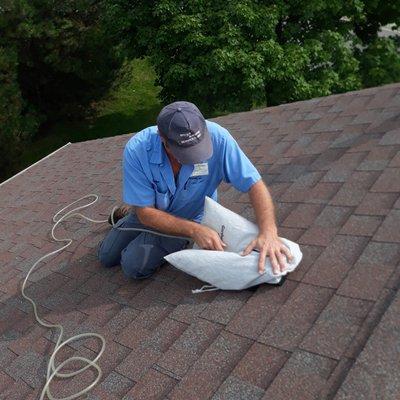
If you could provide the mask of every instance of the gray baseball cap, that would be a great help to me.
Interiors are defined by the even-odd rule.
[[[213,148],[211,138],[207,128],[205,119],[199,109],[192,103],[184,101],[177,101],[166,106],[162,109],[157,118],[157,124],[160,134],[167,140],[169,148],[178,161],[182,164],[194,164],[203,162],[209,159],[213,153]]]

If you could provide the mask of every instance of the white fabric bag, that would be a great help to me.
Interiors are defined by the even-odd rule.
[[[293,257],[292,261],[287,263],[287,269],[280,274],[274,275],[268,256],[265,265],[265,273],[259,275],[258,268],[259,252],[253,251],[245,257],[240,254],[258,234],[258,227],[243,217],[227,209],[210,198],[206,196],[202,224],[218,232],[222,240],[227,246],[224,251],[202,250],[196,244],[192,249],[188,249],[169,254],[165,258],[168,262],[177,268],[211,285],[192,292],[196,293],[204,291],[220,289],[227,290],[242,290],[263,283],[277,284],[281,281],[282,277],[296,268],[302,259],[302,254],[298,245],[292,241],[282,238],[283,243],[288,247]]]

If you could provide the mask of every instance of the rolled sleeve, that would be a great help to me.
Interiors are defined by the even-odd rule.
[[[232,184],[236,189],[242,192],[248,192],[253,185],[261,179],[261,176],[255,167],[239,146],[235,139],[229,134],[226,137],[223,165],[223,180],[228,183]]]
[[[144,172],[137,156],[134,151],[130,150],[126,145],[123,155],[123,201],[129,205],[142,207],[149,206],[154,206],[155,202],[155,193],[151,183]]]

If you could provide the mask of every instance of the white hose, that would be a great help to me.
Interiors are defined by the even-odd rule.
[[[60,333],[53,352],[50,357],[47,369],[46,382],[40,396],[40,400],[44,400],[45,394],[51,400],[72,400],[90,391],[99,381],[102,375],[102,371],[97,362],[105,350],[106,341],[102,335],[95,333],[84,333],[73,336],[66,340],[62,341],[64,330],[61,324],[51,324],[46,322],[39,317],[36,304],[25,292],[25,288],[30,275],[38,264],[45,259],[66,249],[73,241],[71,238],[57,238],[54,233],[58,225],[62,222],[73,216],[77,216],[94,223],[105,223],[109,220],[94,220],[78,212],[92,205],[97,202],[98,198],[97,194],[88,194],[69,204],[60,210],[54,215],[52,220],[54,224],[51,231],[51,235],[54,240],[58,242],[65,242],[66,244],[58,249],[48,253],[37,260],[32,266],[28,272],[23,282],[21,292],[23,297],[29,301],[32,305],[35,317],[38,323],[43,326],[49,328],[55,328],[59,329]],[[91,367],[97,369],[97,376],[94,381],[80,391],[63,398],[56,398],[51,394],[49,386],[54,377],[63,378],[67,378],[75,376],[81,373]],[[55,357],[61,348],[70,343],[87,337],[93,337],[98,339],[101,343],[101,347],[97,355],[93,360],[83,357],[77,356],[71,357],[62,362],[56,368],[55,363]],[[163,236],[189,240],[190,239],[166,234],[150,230],[137,228],[125,228],[115,227],[114,218],[114,212],[117,207],[114,207],[111,214],[111,219],[113,227],[120,230],[142,231]],[[86,364],[85,366],[76,371],[68,373],[63,373],[59,372],[65,365],[75,361],[79,361]],[[73,205],[81,201],[91,197],[95,199],[84,205],[74,208],[62,215],[61,214]]]

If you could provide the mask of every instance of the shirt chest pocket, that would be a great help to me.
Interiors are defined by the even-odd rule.
[[[162,210],[167,210],[170,204],[171,200],[171,195],[166,185],[163,185],[160,181],[156,181],[153,183],[153,187],[155,192],[155,205],[157,209]]]
[[[203,187],[206,182],[206,177],[204,176],[199,176],[197,177],[190,177],[186,182],[183,189],[183,192],[187,194],[195,192]]]
[[[156,208],[160,210],[167,210],[170,204],[170,195],[168,190],[164,193],[156,191]]]

